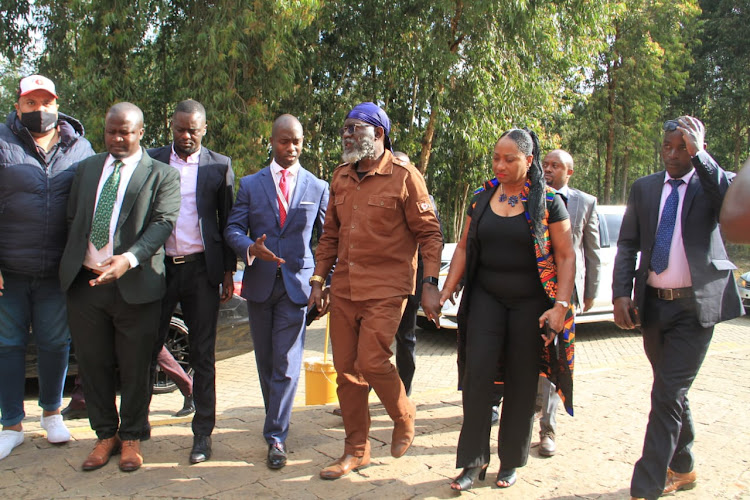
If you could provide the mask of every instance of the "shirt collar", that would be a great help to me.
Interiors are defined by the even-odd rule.
[[[143,157],[143,148],[139,148],[139,150],[134,154],[130,156],[120,159],[124,166],[128,167],[137,165]],[[116,159],[110,154],[108,154],[104,166],[105,168],[112,165]]]
[[[170,157],[170,164],[174,160],[181,163],[186,164],[192,164],[196,165],[199,164],[199,160],[202,149],[200,146],[197,151],[190,155],[184,160],[175,152],[174,148],[174,144],[173,142]]]
[[[567,200],[569,197],[570,193],[570,189],[568,185],[566,184],[558,190],[556,191],[565,197]]]
[[[274,176],[278,176],[284,168],[279,165],[273,158],[270,167],[272,172]],[[286,169],[289,175],[296,177],[301,166],[298,161],[291,166]]]
[[[692,168],[690,171],[681,177],[677,178],[683,180],[686,186],[690,181],[695,172],[695,168]],[[669,180],[673,180],[672,179],[668,172],[665,171],[664,179],[663,184],[666,184]]]

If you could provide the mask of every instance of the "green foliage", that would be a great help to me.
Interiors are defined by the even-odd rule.
[[[602,203],[624,203],[630,185],[636,178],[660,169],[661,163],[658,155],[662,124],[668,102],[685,86],[692,61],[691,48],[696,41],[697,18],[700,12],[696,0],[681,2],[658,0],[626,0],[612,3],[611,33],[608,37],[608,47],[600,54],[599,63],[586,84],[592,94],[582,96],[565,120],[562,130],[563,146],[573,154],[578,167],[572,181],[577,187],[597,195]]]
[[[690,76],[685,89],[670,107],[678,114],[691,113],[703,118],[706,124],[708,149],[724,167],[737,171],[741,162],[750,154],[750,72],[750,41],[747,36],[747,29],[750,24],[750,0],[705,0],[700,2],[703,10],[701,17],[700,44],[696,44],[694,52],[695,64],[690,70]]]
[[[539,133],[544,150],[560,146],[572,151],[577,162],[573,184],[602,198],[622,201],[633,179],[660,168],[658,146],[662,119],[687,112],[703,117],[709,127],[709,139],[722,160],[747,155],[750,50],[742,29],[748,25],[749,0],[704,0],[702,15],[696,1],[612,0],[597,2],[578,0],[367,0],[76,0],[6,0],[0,12],[3,47],[8,62],[3,67],[0,101],[4,108],[11,108],[19,74],[28,62],[57,83],[61,110],[82,120],[96,149],[103,150],[104,111],[115,102],[129,100],[144,109],[146,125],[145,147],[169,143],[169,121],[176,102],[190,97],[204,103],[208,116],[206,146],[231,156],[239,177],[256,171],[268,162],[271,122],[281,113],[295,114],[304,126],[306,138],[303,166],[328,180],[341,152],[338,131],[347,112],[360,101],[374,101],[383,107],[391,117],[394,147],[407,153],[423,173],[440,209],[450,242],[460,234],[469,194],[491,175],[490,153],[500,132],[512,127],[531,127]],[[37,55],[30,47],[30,34],[43,40],[44,53]]]

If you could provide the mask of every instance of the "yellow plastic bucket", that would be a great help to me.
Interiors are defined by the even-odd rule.
[[[306,377],[305,378],[305,399],[306,405],[322,405],[337,402],[337,397],[336,389],[337,387],[336,381],[337,375],[333,363],[320,360],[320,358],[306,360],[304,363]]]

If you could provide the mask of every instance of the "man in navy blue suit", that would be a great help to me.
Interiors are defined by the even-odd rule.
[[[246,263],[243,281],[242,295],[247,301],[257,366],[266,412],[263,434],[268,444],[268,468],[279,469],[286,465],[287,455],[286,444],[292,407],[300,373],[304,345],[305,321],[310,290],[309,280],[313,273],[314,260],[311,246],[314,228],[321,235],[329,194],[328,184],[301,167],[298,160],[303,148],[303,128],[294,116],[286,114],[277,118],[273,125],[271,139],[273,158],[271,164],[258,172],[241,179],[238,195],[224,234],[227,242]]]

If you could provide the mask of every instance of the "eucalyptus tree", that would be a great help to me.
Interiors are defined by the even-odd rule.
[[[738,170],[740,164],[750,153],[750,40],[746,34],[750,21],[750,0],[702,0],[700,43],[695,45],[693,53],[695,64],[691,69],[687,89],[670,105],[677,112],[690,112],[700,117],[706,122],[708,144],[711,152],[724,167]]]
[[[367,2],[342,0],[325,4],[316,22],[312,24],[307,36],[308,43],[319,47],[308,54],[305,80],[292,99],[306,104],[317,133],[307,135],[320,170],[325,175],[336,162],[338,139],[336,132],[347,110],[359,101],[372,100],[384,107],[392,120],[396,148],[405,151],[426,177],[444,216],[453,221],[449,228],[449,238],[459,230],[468,194],[490,173],[487,159],[499,132],[513,125],[539,127],[546,117],[567,104],[587,65],[591,65],[603,38],[602,19],[606,17],[606,8],[594,3],[563,1],[539,2],[507,0],[500,1],[422,0],[400,1],[371,0]]]
[[[615,201],[625,202],[629,186],[636,177],[659,169],[658,143],[661,134],[660,127],[668,101],[684,88],[692,61],[690,48],[696,41],[696,22],[700,11],[695,0],[676,2],[664,0],[626,0],[613,2],[614,14],[607,48],[600,54],[599,63],[589,82],[592,94],[585,105],[577,108],[576,118],[585,122],[588,128],[594,128],[605,132],[593,135],[587,129],[584,136],[574,135],[565,138],[565,144],[574,150],[581,150],[581,140],[596,140],[596,145],[588,149],[589,154],[596,150],[598,158],[604,157],[603,181],[598,193],[604,205]]]

